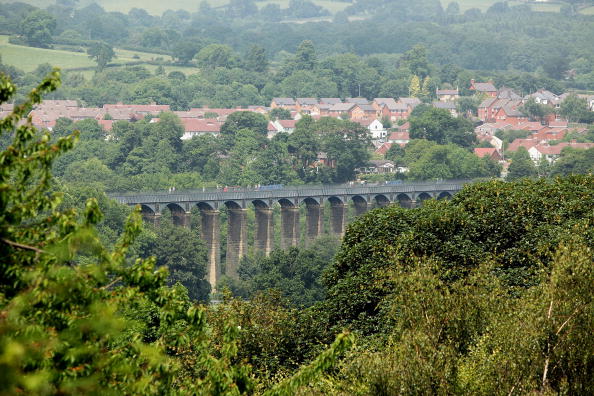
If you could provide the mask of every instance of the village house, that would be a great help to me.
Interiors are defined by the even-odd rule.
[[[359,120],[372,120],[378,117],[379,114],[373,106],[369,104],[356,104],[349,112],[350,119],[354,121]]]
[[[395,173],[396,169],[395,165],[392,161],[388,160],[370,160],[366,166],[354,169],[358,174],[382,174]]]
[[[474,150],[474,154],[480,158],[488,158],[494,161],[499,162],[503,160],[502,154],[500,152],[497,148],[475,148]]]
[[[311,114],[315,106],[318,105],[318,100],[315,98],[297,98],[295,102],[296,104],[296,111],[300,113],[307,114]]]
[[[443,109],[448,111],[452,117],[456,117],[458,116],[456,104],[452,102],[435,102],[431,104],[434,108]]]
[[[455,101],[459,99],[459,93],[458,89],[436,89],[436,95],[439,101],[442,102],[451,102]]]
[[[482,101],[478,108],[478,118],[487,123],[504,122],[512,125],[516,125],[520,123],[528,120],[528,117],[521,113],[518,109],[522,104],[522,100],[499,99],[494,97],[490,97]]]
[[[351,113],[352,109],[357,105],[353,103],[339,103],[332,105],[328,110],[328,116],[336,118],[341,118],[345,113],[348,118],[351,118]]]
[[[296,127],[296,120],[277,120],[272,122],[277,131],[277,133],[285,133],[289,134],[293,133]]]
[[[542,144],[538,144],[528,149],[528,152],[532,160],[537,164],[542,158],[546,159],[549,163],[553,163],[560,157],[563,150],[568,147],[575,149],[579,149],[583,150],[587,149],[594,148],[594,143],[578,143],[574,141],[570,142],[562,142],[555,145]]]
[[[510,88],[504,86],[498,89],[496,97],[499,99],[520,100],[522,99],[522,97],[516,93]]]
[[[148,115],[148,114],[156,116],[162,112],[167,112],[171,111],[169,105],[158,105],[154,103],[152,104],[146,105],[124,104],[120,102],[114,104],[104,104],[102,109],[109,113],[112,110],[125,110],[135,114]]]
[[[320,98],[319,103],[319,104],[328,105],[334,105],[340,103],[342,103],[342,100],[339,98]]]
[[[492,146],[501,152],[502,152],[503,148],[503,141],[497,137],[496,136],[486,135],[477,135],[477,139],[479,142],[483,142],[483,141],[487,142]]]
[[[490,97],[495,98],[497,97],[497,90],[494,85],[492,81],[489,81],[485,83],[479,82],[477,82],[473,79],[471,79],[471,83],[469,89],[476,92],[478,94],[484,94]]]
[[[521,139],[523,138],[519,138],[514,140],[514,141],[510,143],[506,150],[506,152],[513,152],[517,151],[520,147],[524,147],[527,151],[528,150],[540,143],[539,142],[538,140],[533,138],[529,138]]]
[[[369,100],[365,98],[359,97],[355,97],[357,98],[345,98],[345,103],[354,103],[360,105],[366,105],[370,104]]]
[[[410,136],[408,131],[398,131],[394,132],[391,132],[388,137],[387,142],[393,144],[397,144],[403,147],[407,144],[408,144],[410,140]]]
[[[372,103],[372,105],[376,110],[381,118],[385,117],[391,121],[396,121],[407,118],[411,110],[407,104],[399,102],[392,98],[375,98]]]
[[[374,153],[383,156],[387,155],[386,154],[389,150],[393,143],[385,142],[383,143],[382,143],[375,149]]]
[[[184,140],[188,140],[196,136],[206,135],[210,134],[211,135],[216,136],[220,134],[221,124],[218,120],[214,119],[183,118],[182,117],[181,121],[184,128],[184,133],[181,139]]]
[[[320,103],[312,107],[312,109],[310,115],[313,116],[318,116],[325,117],[329,116],[329,113],[330,109],[333,105]]]
[[[272,109],[277,108],[284,108],[290,110],[296,110],[296,103],[293,98],[273,98],[269,107]]]
[[[357,120],[356,122],[368,129],[371,139],[376,140],[384,140],[387,135],[387,131],[379,120],[376,119],[372,120]]]
[[[477,136],[494,136],[498,131],[503,130],[509,130],[514,129],[513,125],[504,121],[502,122],[488,123],[484,123],[476,127],[474,131]]]
[[[535,92],[531,94],[525,96],[524,100],[529,100],[527,99],[533,98],[536,103],[550,106],[555,108],[559,107],[561,101],[559,97],[553,93],[544,89],[540,89]]]

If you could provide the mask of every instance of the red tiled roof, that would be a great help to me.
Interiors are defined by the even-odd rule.
[[[128,109],[133,112],[144,113],[150,113],[157,114],[164,111],[170,111],[170,105],[158,105],[154,104],[146,105],[142,105],[128,104],[118,103],[116,104],[104,104],[103,107],[105,109]]]
[[[495,153],[497,152],[497,149],[495,148],[475,148],[474,151],[475,155],[476,155],[480,158],[486,157],[484,156],[490,157]]]
[[[113,120],[98,120],[99,125],[101,125],[104,130],[107,131],[111,131],[113,126]]]
[[[383,143],[379,148],[378,147],[375,151],[376,154],[385,155],[388,151],[392,145],[392,143],[386,142],[387,143]]]
[[[216,133],[220,132],[221,124],[215,119],[208,119],[186,118],[180,118],[186,132],[207,132]]]
[[[409,132],[405,131],[401,131],[403,132],[393,132],[389,135],[388,140],[389,142],[400,141],[406,141],[410,140]]]
[[[294,129],[297,121],[293,120],[278,120],[278,122],[283,128],[287,128]]]
[[[528,139],[522,139],[518,138],[511,142],[507,149],[507,151],[512,152],[517,151],[518,147],[523,147],[527,149],[527,150],[537,145],[539,140],[530,138]]]

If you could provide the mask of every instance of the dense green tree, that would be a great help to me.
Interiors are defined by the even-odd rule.
[[[440,144],[452,143],[464,147],[472,147],[476,139],[472,123],[464,118],[454,117],[446,109],[427,108],[420,114],[413,114],[410,118],[410,137],[416,139],[425,139],[434,141]]]
[[[178,282],[185,286],[188,291],[189,297],[194,300],[207,301],[210,293],[210,286],[206,280],[207,252],[206,247],[196,231],[183,227],[174,225],[170,219],[162,219],[160,225],[150,232],[150,243],[144,242],[140,253],[142,257],[157,256],[156,265],[168,267],[169,271],[168,284],[172,286]]]
[[[116,56],[114,51],[112,47],[108,44],[104,42],[95,42],[89,47],[87,51],[89,58],[93,59],[97,64],[97,70],[102,71],[109,62]]]
[[[323,308],[329,313],[329,324],[337,328],[348,326],[365,333],[376,333],[392,326],[393,322],[384,317],[385,308],[381,298],[392,292],[398,293],[391,281],[394,270],[405,270],[419,259],[429,259],[440,268],[438,276],[448,282],[465,277],[470,269],[489,262],[493,263],[492,271],[509,291],[519,291],[539,283],[543,267],[548,268],[554,252],[572,224],[579,220],[589,225],[593,218],[594,192],[593,177],[587,176],[553,180],[525,180],[509,183],[494,181],[468,185],[450,201],[425,201],[421,208],[412,211],[395,206],[371,212],[350,225],[340,250],[326,278],[329,293]],[[594,240],[591,225],[583,237],[590,247]],[[560,193],[565,197],[562,201],[558,199]]]
[[[189,63],[204,46],[203,42],[194,38],[178,42],[172,50],[172,56],[178,63],[185,64]]]
[[[471,179],[481,177],[494,177],[499,176],[500,168],[494,165],[489,167],[485,160],[479,158],[471,152],[457,146],[451,144],[449,145],[435,145],[423,153],[418,160],[409,164],[409,177],[418,180],[445,179]]]
[[[45,11],[37,9],[25,16],[21,22],[22,33],[25,37],[29,45],[37,47],[47,48],[52,42],[52,36],[57,26],[56,20],[52,15]]]
[[[317,57],[315,49],[312,41],[308,40],[303,40],[299,45],[295,54],[294,63],[294,70],[312,70],[316,67],[317,63]]]
[[[195,56],[196,61],[199,67],[212,69],[217,67],[232,68],[239,64],[239,59],[231,47],[221,44],[210,44],[200,50]]]
[[[225,122],[221,127],[221,136],[233,137],[239,130],[245,129],[249,129],[265,137],[267,133],[268,122],[262,114],[246,111],[233,112],[228,116]]]
[[[272,120],[286,120],[291,119],[291,111],[285,108],[280,107],[276,107],[271,110],[268,114],[269,118]]]
[[[411,75],[417,76],[421,79],[424,79],[430,72],[429,68],[429,64],[427,58],[427,52],[425,47],[421,45],[416,45],[408,51],[404,53],[400,61],[403,66],[409,69]]]
[[[293,169],[293,164],[288,151],[288,147],[286,140],[282,135],[278,134],[267,144],[265,149],[261,151],[250,165],[250,171],[258,175],[259,179],[258,184],[266,185],[281,184],[291,185],[296,183],[298,180],[297,172]]]
[[[551,169],[551,175],[556,176],[564,176],[574,174],[594,174],[594,147],[586,150],[578,150],[570,148],[565,148],[562,152],[561,158],[555,161]]]
[[[268,61],[266,56],[266,52],[264,48],[257,45],[253,45],[249,50],[243,62],[245,68],[248,70],[262,73],[267,71],[268,67]]]
[[[519,110],[525,115],[529,117],[531,121],[538,121],[543,122],[547,115],[548,115],[553,111],[549,106],[536,102],[534,98],[531,97],[519,107]]]
[[[324,237],[312,242],[311,246],[299,248],[295,247],[285,250],[275,250],[267,257],[259,255],[248,257],[242,261],[239,270],[240,282],[233,284],[234,291],[246,298],[253,298],[257,293],[273,289],[277,290],[295,306],[310,306],[317,302],[322,301],[324,297],[324,287],[322,281],[322,273],[331,261],[338,247],[338,241],[330,237]]]
[[[519,147],[517,151],[513,153],[511,159],[511,163],[508,168],[507,179],[510,180],[527,177],[536,177],[538,173],[535,165],[526,149],[523,147]]]
[[[590,121],[590,110],[586,99],[578,97],[576,94],[571,94],[566,97],[560,105],[559,114],[565,118],[570,122],[579,122],[583,120]]]

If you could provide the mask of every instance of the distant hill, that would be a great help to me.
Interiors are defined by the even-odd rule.
[[[165,2],[158,0],[98,0],[94,1],[90,0],[80,0],[78,3],[79,7],[84,7],[94,2],[98,4],[107,11],[116,11],[126,13],[133,8],[141,8],[146,10],[153,15],[160,15],[165,11],[169,9],[174,10],[182,9],[190,12],[196,12],[201,1],[193,0],[172,0]],[[487,9],[499,0],[460,0],[456,1],[459,5],[462,12],[471,8],[477,8],[483,11]],[[334,13],[348,7],[351,3],[342,1],[330,0],[312,0],[315,4],[323,7]],[[55,4],[55,0],[19,0],[23,2],[42,8]],[[288,7],[289,0],[269,0],[265,1],[257,1],[256,4],[260,8],[270,3],[274,3],[278,4],[283,8]],[[560,6],[558,2],[542,3],[537,6],[539,10],[545,10],[558,11]],[[207,0],[212,7],[219,7],[228,4],[230,0]],[[454,0],[440,0],[444,9]],[[507,1],[511,5],[516,5],[522,3],[521,1]],[[0,3],[8,3],[13,1],[1,0]]]

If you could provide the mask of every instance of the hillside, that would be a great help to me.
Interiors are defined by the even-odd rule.
[[[16,45],[8,43],[8,36],[4,35],[0,35],[0,53],[3,63],[13,66],[26,72],[33,72],[39,65],[47,63],[53,66],[58,67],[65,71],[80,71],[84,74],[92,74],[96,67],[96,63],[88,57],[85,52],[76,52],[57,49],[48,49],[38,48]],[[165,61],[171,60],[170,56],[158,54],[114,48],[117,57],[109,65],[123,65],[132,63],[138,65],[142,65],[153,71],[158,67],[155,62],[159,57]],[[186,74],[196,73],[197,69],[192,67],[168,66],[164,66],[166,74],[172,71],[180,71]]]
[[[107,11],[113,11],[127,13],[133,8],[145,9],[150,15],[160,15],[167,10],[185,10],[189,12],[197,12],[200,1],[188,0],[174,0],[166,2],[155,0],[129,0],[125,1],[113,0],[99,0],[95,1],[87,0],[82,0],[77,4],[82,8],[94,2],[98,4]],[[477,8],[483,11],[487,10],[490,6],[497,2],[497,0],[457,0],[462,12],[471,8]],[[347,2],[327,0],[312,0],[315,4],[323,7],[333,13],[339,12],[351,4]],[[558,12],[562,2],[554,2],[550,4],[537,4],[533,5],[533,9],[540,11],[547,11]],[[42,8],[55,4],[54,0],[23,0],[22,2],[27,3]],[[270,3],[274,3],[278,4],[283,8],[288,7],[289,0],[268,0],[256,2],[257,6],[261,8]],[[219,7],[228,4],[230,0],[207,0],[212,7]],[[452,1],[448,0],[439,0],[445,9]],[[522,1],[508,1],[509,5],[519,5]],[[0,3],[7,3],[12,2],[4,0]]]

